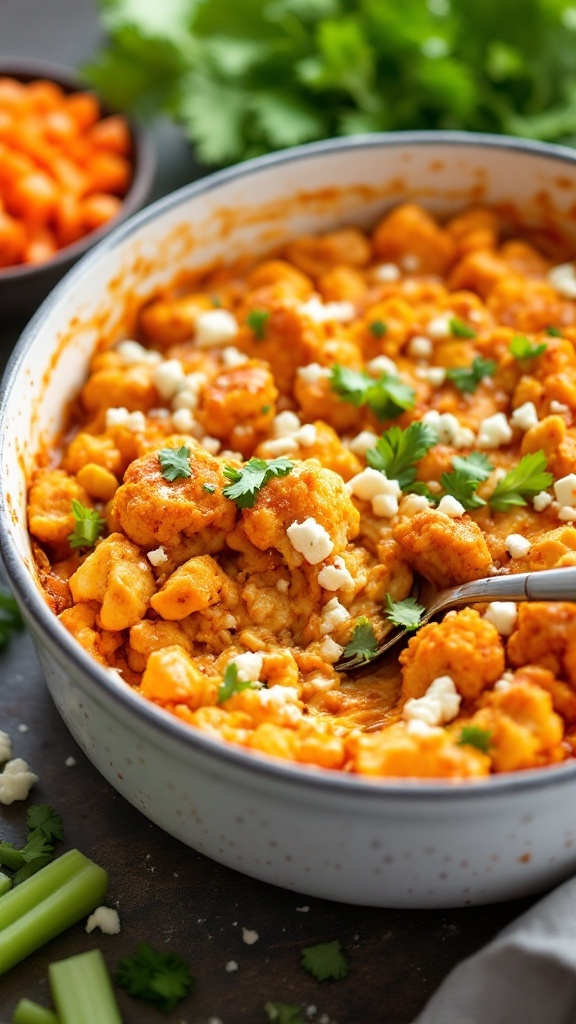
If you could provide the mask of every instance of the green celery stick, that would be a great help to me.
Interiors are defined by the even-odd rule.
[[[108,876],[105,870],[92,862],[78,851],[73,850],[59,858],[16,887],[0,899],[0,975],[95,909],[102,901],[106,892]]]
[[[0,872],[0,897],[7,893],[10,889],[12,885],[11,879],[5,874]]]
[[[58,1018],[54,1012],[26,998],[20,1000],[15,1009],[12,1018],[12,1024],[59,1024]]]
[[[52,998],[56,1007],[60,1024],[122,1024],[121,1016],[104,959],[99,949],[93,949],[88,952],[49,964],[49,979]]]

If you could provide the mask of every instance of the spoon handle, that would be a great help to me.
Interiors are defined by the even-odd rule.
[[[527,574],[526,581],[526,596],[528,600],[553,601],[576,601],[576,566],[572,566]]]
[[[551,601],[576,601],[576,566],[537,572],[513,574],[505,576],[494,576],[466,583],[443,592],[436,597],[429,605],[427,611],[429,618],[446,608],[455,608],[475,603],[495,601],[508,601],[519,602],[528,600]]]

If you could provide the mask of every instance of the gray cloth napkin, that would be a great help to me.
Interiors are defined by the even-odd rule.
[[[486,947],[456,967],[430,1000],[414,1024],[576,1024],[576,878],[560,886],[505,929]]]

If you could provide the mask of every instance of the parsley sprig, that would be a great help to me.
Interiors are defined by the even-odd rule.
[[[217,703],[220,704],[227,700],[233,695],[247,689],[254,688],[256,684],[251,681],[242,681],[238,679],[238,670],[235,663],[231,663],[226,666],[224,674],[223,681],[220,685],[217,692]]]
[[[541,343],[534,346],[525,335],[516,335],[513,339],[509,347],[510,353],[518,360],[533,359],[544,353],[547,348],[546,343]]]
[[[303,967],[319,981],[331,979],[336,980],[344,978],[348,971],[348,965],[340,941],[336,940],[328,943],[322,943],[301,949],[301,962]]]
[[[223,489],[224,497],[234,501],[240,509],[253,508],[260,490],[274,477],[283,477],[290,473],[294,467],[293,463],[284,457],[268,460],[252,457],[241,470],[228,465],[224,467],[223,473],[231,483]]]
[[[473,451],[467,456],[455,456],[452,461],[453,466],[455,470],[463,472],[472,479],[478,480],[479,483],[487,480],[494,468],[485,454],[478,451]]]
[[[344,648],[340,665],[343,670],[348,670],[362,666],[377,654],[378,646],[377,639],[372,625],[367,617],[361,616],[357,619],[352,638]]]
[[[464,470],[455,470],[451,472],[445,472],[441,477],[441,484],[444,489],[445,493],[453,497],[462,504],[466,510],[471,510],[479,508],[487,503],[476,493],[479,483],[478,478],[471,476]]]
[[[158,454],[158,458],[161,468],[162,477],[171,482],[181,478],[188,478],[192,475],[192,471],[189,462],[191,451],[187,446],[181,446],[179,449],[173,449],[169,448],[161,450]]]
[[[415,630],[419,627],[425,610],[424,606],[418,604],[414,598],[409,597],[400,601],[394,601],[388,592],[386,595],[386,617],[395,625],[403,628],[407,631]]]
[[[553,483],[553,476],[546,469],[547,461],[544,451],[539,451],[525,455],[520,461],[497,485],[489,500],[489,504],[494,510],[503,512],[508,511],[515,506],[523,506],[527,504],[526,499],[546,490]]]
[[[367,450],[366,459],[369,466],[382,472],[390,479],[397,480],[402,490],[406,491],[410,489],[416,480],[416,465],[437,442],[437,436],[431,427],[420,421],[414,421],[405,430],[394,424],[383,433],[376,443],[375,447]]]
[[[166,1014],[172,1012],[179,1002],[193,989],[195,982],[190,972],[189,966],[179,955],[169,952],[158,952],[146,943],[139,943],[135,955],[123,957],[119,962],[114,977],[114,981],[132,995],[157,1007]]]
[[[476,332],[466,322],[459,318],[454,316],[455,317],[450,318],[449,323],[450,332],[453,337],[461,339],[473,339],[477,337]]]
[[[463,393],[474,393],[483,379],[494,374],[496,367],[496,363],[490,359],[484,359],[478,355],[473,361],[470,367],[453,367],[448,369],[445,376]]]
[[[64,838],[62,819],[49,805],[32,805],[26,813],[27,833],[26,843],[19,849],[7,841],[0,842],[0,865],[13,872],[12,885],[17,886],[53,860],[54,842]]]
[[[413,408],[415,400],[415,390],[396,376],[384,373],[378,379],[363,371],[358,371],[336,364],[331,369],[330,388],[343,399],[356,407],[367,406],[380,420],[393,419],[400,415],[402,411]]]
[[[14,632],[24,627],[24,622],[20,613],[16,602],[13,596],[6,588],[0,587],[0,649],[10,641]]]
[[[71,504],[75,523],[73,531],[69,534],[67,539],[73,549],[88,547],[93,547],[101,535],[106,525],[106,521],[101,517],[96,509],[85,507],[79,500],[73,499]]]
[[[461,746],[466,745],[472,746],[485,753],[488,753],[492,740],[492,735],[490,731],[473,725],[463,726],[456,744]]]
[[[269,1024],[309,1024],[309,1018],[304,1018],[302,1007],[291,1004],[291,1005],[279,1002],[266,1002],[264,1009],[267,1015]]]

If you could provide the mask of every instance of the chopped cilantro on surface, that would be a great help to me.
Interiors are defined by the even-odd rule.
[[[369,466],[384,473],[388,479],[397,480],[402,490],[408,490],[414,484],[416,477],[416,465],[437,442],[437,437],[432,428],[420,421],[414,421],[404,430],[397,425],[393,425],[385,431],[377,441],[375,447],[367,450],[366,459]]]
[[[470,478],[481,482],[487,480],[494,468],[485,454],[478,451],[473,451],[467,456],[455,456],[452,461],[454,469],[464,473]]]
[[[24,627],[24,622],[20,613],[15,599],[7,588],[0,587],[0,648],[6,645],[10,640],[14,632]]]
[[[301,962],[303,967],[319,981],[329,980],[339,980],[345,977],[348,971],[348,964],[339,940],[327,943],[322,943],[301,949]]]
[[[513,339],[509,347],[510,353],[516,358],[520,360],[527,359],[532,359],[537,357],[545,352],[547,348],[546,343],[541,343],[534,346],[525,335],[516,335]]]
[[[463,393],[474,393],[481,382],[484,378],[493,375],[496,368],[496,363],[492,360],[483,358],[478,356],[473,361],[470,367],[455,367],[449,368],[446,372],[446,377],[450,381]]]
[[[491,732],[476,726],[471,725],[469,726],[463,726],[459,737],[456,743],[461,746],[466,745],[472,746],[481,751],[487,754],[491,744]]]
[[[356,407],[368,406],[378,419],[383,420],[396,418],[402,411],[413,408],[415,399],[415,390],[395,375],[383,374],[378,378],[374,378],[364,371],[355,370],[336,364],[331,369],[330,388],[343,399]]]
[[[345,670],[359,667],[374,657],[378,649],[378,644],[373,627],[368,618],[362,616],[357,619],[352,638],[345,647],[342,656],[341,667]]]
[[[400,601],[394,601],[389,593],[387,593],[385,610],[387,618],[395,625],[403,628],[407,631],[411,631],[418,628],[421,622],[425,610],[424,606],[418,604],[414,598],[409,597]]]
[[[497,485],[489,499],[489,504],[494,510],[504,512],[515,506],[527,505],[526,498],[533,497],[540,492],[549,488],[553,481],[553,475],[546,471],[547,461],[544,451],[539,451],[525,455],[520,461]]]
[[[193,988],[195,983],[187,963],[179,955],[168,952],[158,952],[146,943],[139,943],[135,955],[123,957],[119,962],[114,976],[114,981],[132,995],[157,1007],[166,1014],[172,1012],[180,1001],[186,997]]]
[[[546,329],[546,333],[548,336],[560,338],[563,336],[562,331],[558,328],[552,325]]]
[[[386,323],[381,320],[374,320],[369,325],[369,329],[373,336],[377,338],[381,338],[385,336],[387,332],[388,328]]]
[[[270,315],[269,311],[253,309],[248,315],[246,319],[246,322],[253,332],[256,340],[261,341],[265,339],[267,325]]]
[[[463,320],[457,317],[452,317],[449,321],[450,332],[453,337],[461,339],[473,339],[477,337],[476,332]]]
[[[255,684],[251,681],[242,681],[238,679],[238,670],[235,663],[231,663],[226,666],[224,674],[223,681],[220,685],[217,692],[217,703],[220,704],[229,699],[233,694],[241,692],[246,689],[253,688]]]
[[[182,446],[178,449],[172,449],[168,448],[160,451],[158,454],[158,459],[160,463],[162,475],[165,479],[171,482],[181,478],[189,478],[192,474],[191,468],[189,462],[191,451],[187,446]]]
[[[74,498],[71,505],[75,523],[72,533],[68,535],[68,541],[73,549],[88,547],[93,547],[105,528],[106,522],[99,514],[97,510],[85,506]]]
[[[20,849],[6,841],[0,842],[0,866],[15,872],[12,878],[12,885],[17,886],[52,861],[54,852],[53,842],[64,838],[62,819],[49,805],[33,805],[27,810],[26,821],[28,830],[26,843]]]
[[[225,497],[235,502],[239,508],[252,508],[259,492],[273,477],[284,477],[292,471],[294,464],[288,459],[281,457],[271,460],[265,460],[253,457],[240,469],[226,465],[223,471],[226,478],[232,482],[222,490]]]
[[[302,1007],[278,1002],[266,1002],[264,1009],[267,1015],[269,1024],[309,1024],[309,1018],[304,1018]]]
[[[211,494],[215,493],[216,489],[216,486],[212,484],[207,483],[203,483],[202,487],[204,491]]]
[[[480,481],[477,476],[470,476],[466,470],[461,469],[442,474],[441,480],[441,484],[447,494],[450,495],[460,502],[466,510],[472,510],[481,507],[487,503],[476,493]]]

